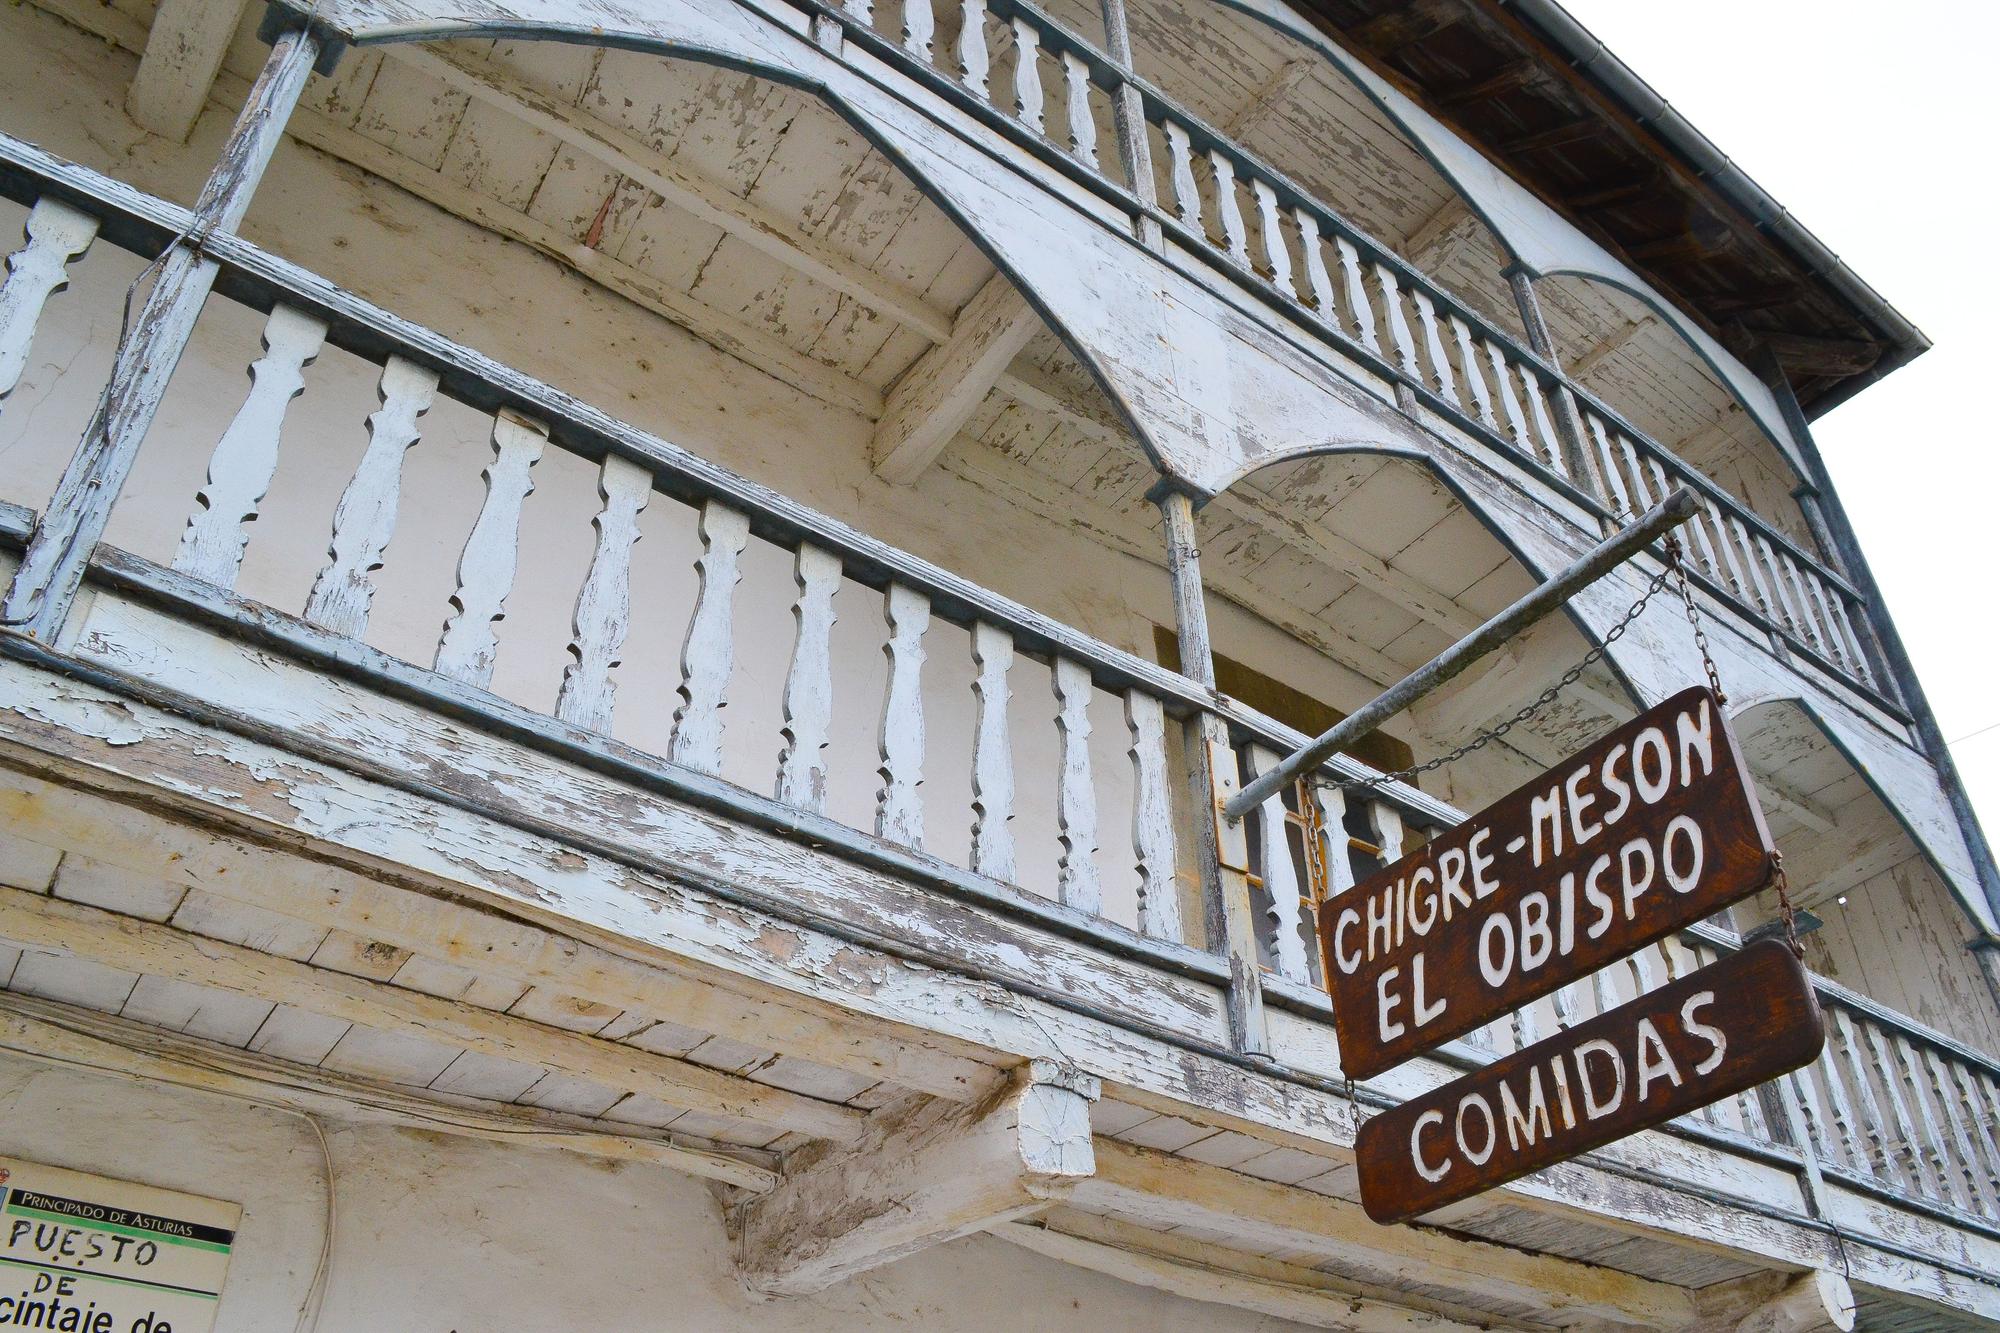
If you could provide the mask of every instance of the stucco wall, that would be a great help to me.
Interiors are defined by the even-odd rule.
[[[445,1135],[326,1122],[336,1201],[335,1239],[319,1330],[436,1333],[496,1330],[828,1330],[903,1327],[974,1331],[1085,1327],[1099,1329],[1275,1330],[1295,1325],[1137,1288],[1044,1259],[988,1237],[967,1239],[893,1265],[806,1301],[764,1301],[751,1296],[734,1277],[717,1201],[701,1182],[652,1166],[598,1164],[560,1150],[488,1144]],[[0,1054],[0,1153],[238,1202],[245,1212],[215,1328],[221,1333],[270,1333],[295,1327],[318,1259],[325,1214],[324,1160],[312,1129],[299,1116],[222,1097],[111,1078]]]

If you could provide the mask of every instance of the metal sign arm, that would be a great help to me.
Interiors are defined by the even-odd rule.
[[[1246,785],[1223,808],[1224,817],[1234,823],[1285,786],[1379,728],[1386,720],[1407,708],[1560,607],[1583,588],[1601,578],[1662,535],[1693,517],[1698,507],[1694,492],[1682,486],[1635,520],[1336,725]]]

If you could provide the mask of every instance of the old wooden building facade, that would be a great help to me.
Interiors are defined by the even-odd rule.
[[[1926,348],[1921,334],[1550,0],[137,0],[24,0],[0,10],[0,215],[9,234],[0,351],[0,1156],[240,1205],[216,1328],[484,1328],[1959,1329],[2000,1318],[2000,879],[1810,438],[1810,420]],[[1355,1129],[1377,1111],[1732,952],[1778,913],[1762,896],[1374,1080],[1345,1081],[1312,931],[1314,905],[1703,674],[1675,587],[1623,622],[1664,565],[1654,552],[1239,824],[1217,801],[1679,485],[1701,497],[1682,541],[1693,599],[1799,908],[1829,1040],[1802,1072],[1403,1227],[1376,1227],[1356,1203]],[[1338,785],[1443,755],[1548,690],[1548,705],[1472,754],[1403,782]]]

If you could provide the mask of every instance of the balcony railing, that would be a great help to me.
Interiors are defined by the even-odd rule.
[[[350,294],[229,234],[204,241],[224,295],[267,315],[249,394],[207,429],[215,442],[170,565],[100,547],[92,573],[100,584],[575,762],[613,773],[1181,977],[1224,988],[1232,973],[1202,925],[1210,901],[1190,825],[1209,813],[1176,809],[1188,787],[1181,724],[1219,719],[1245,768],[1256,772],[1304,738],[1153,664],[1121,652],[718,467]],[[1796,1164],[1974,1226],[1988,1226],[2000,1188],[2000,1065],[1824,981],[1834,1035],[1823,1061],[1804,1075],[1699,1113],[1678,1131]],[[1255,927],[1268,1002],[1316,1014],[1328,1003],[1316,977],[1308,852],[1330,893],[1461,817],[1411,787],[1365,788],[1351,799],[1329,784],[1270,801],[1247,825],[1258,882]],[[285,411],[322,341],[370,366],[380,401],[300,604],[274,608],[236,593],[245,553],[265,539],[252,520],[280,472]],[[0,193],[33,208],[0,296],[0,409],[26,362],[49,298],[92,233],[137,254],[152,254],[187,227],[187,211],[12,140],[0,139]],[[382,568],[422,412],[449,402],[485,423],[485,493],[462,541],[452,593],[429,613],[445,626],[423,662],[366,643]],[[510,645],[561,640],[569,657],[544,711],[491,690],[503,646],[494,627],[514,590],[531,470],[551,450],[595,467],[598,495],[591,553],[564,624],[510,622]],[[615,688],[634,613],[631,558],[640,511],[655,501],[685,514],[700,583],[689,607],[666,740],[652,749],[612,738],[627,710],[664,711],[645,695]],[[758,552],[782,554],[794,573],[792,648],[782,678],[783,743],[765,759],[769,796],[726,778],[721,740],[745,611],[735,594],[740,568]],[[867,705],[830,646],[834,599],[850,583],[879,593],[885,617],[872,818],[843,823],[831,807],[825,754],[837,716]],[[1445,1063],[1480,1062],[1672,980],[1736,941],[1704,928],[1607,969],[1443,1051]],[[969,799],[952,811],[960,830],[941,838],[936,788],[925,798],[926,727],[964,731]],[[1043,752],[1022,744],[1030,674],[1049,681],[1054,743]],[[1017,793],[1053,791],[1053,822],[1033,847],[1015,820]],[[959,627],[971,661],[940,693],[935,624]],[[1093,718],[1121,717],[1127,772],[1111,772],[1091,743]],[[1053,864],[1048,893],[1028,889],[1031,861]],[[1342,757],[1323,776],[1367,776]],[[1100,840],[1130,848],[1100,859]],[[964,856],[941,855],[963,833]],[[1017,782],[1020,754],[1036,766]]]
[[[1849,581],[1737,498],[1638,430],[1615,411],[1289,178],[1186,110],[1122,63],[1023,0],[905,0],[892,11],[866,0],[801,0],[878,56],[910,69],[1093,186],[1133,215],[1135,230],[1151,222],[1390,381],[1408,389],[1425,408],[1599,512],[1617,516],[1644,509],[1677,483],[1690,483],[1703,502],[1689,542],[1693,566],[1710,591],[1807,660],[1902,716],[1890,680],[1877,666],[1862,597]],[[1579,439],[1564,439],[1557,401],[1580,409]]]

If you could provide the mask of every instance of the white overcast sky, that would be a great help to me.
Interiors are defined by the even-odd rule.
[[[2000,838],[2000,592],[1995,580],[2000,531],[2000,270],[1984,252],[2000,202],[1995,180],[2000,3],[1995,0],[1910,0],[1890,8],[1846,0],[1562,0],[1573,14],[1931,339],[1933,349],[1813,424],[1818,443],[1990,837]]]

